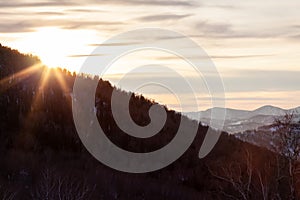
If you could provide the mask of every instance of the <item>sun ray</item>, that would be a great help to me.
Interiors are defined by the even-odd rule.
[[[8,89],[19,83],[25,79],[27,78],[38,70],[41,69],[42,65],[42,63],[38,63],[38,64],[33,65],[15,74],[13,74],[0,80],[0,92],[4,92],[3,91]]]
[[[33,114],[38,107],[41,99],[44,95],[44,88],[46,83],[47,83],[50,73],[51,69],[46,67],[43,71],[37,88],[31,104],[30,110],[26,118],[25,119],[25,126],[29,126],[27,125],[30,124],[32,120]]]
[[[51,71],[51,69],[49,68],[45,68],[43,72],[42,73],[38,86],[35,96],[32,102],[32,106],[30,107],[34,108],[36,107],[40,100],[41,96],[44,96],[44,92],[45,86],[48,81]]]
[[[33,131],[35,125],[36,117],[39,117],[36,113],[40,105],[41,97],[43,96],[45,87],[46,84],[50,75],[51,69],[47,67],[44,67],[39,81],[35,92],[32,101],[31,105],[28,112],[24,118],[24,120],[22,123],[23,128],[22,129],[23,131],[21,135],[20,133],[19,140],[17,141],[21,142],[18,144],[24,145],[25,148],[31,148],[33,144],[31,143],[33,140],[34,135],[33,134],[32,129]]]
[[[42,109],[46,102],[46,96],[48,88],[52,86],[53,82],[49,82],[53,80],[57,81],[59,86],[61,90],[65,95],[69,94],[70,90],[67,83],[63,72],[59,71],[58,69],[46,67],[41,68],[42,64],[37,64],[30,67],[0,81],[0,85],[6,85],[11,81],[12,77],[18,81],[18,83],[26,78],[31,74],[36,72],[38,70],[43,70],[39,72],[39,79],[36,84],[36,88],[33,92],[33,95],[30,107],[27,114],[23,117],[22,126],[23,126],[22,130],[24,130],[20,136],[17,144],[24,145],[25,148],[30,147],[34,144],[29,143],[33,140],[34,135],[35,123],[41,115],[40,109]],[[11,88],[11,83],[10,86]],[[72,101],[67,101],[70,102]]]
[[[29,113],[28,114],[25,119],[26,120],[25,122],[27,130],[30,129],[30,125],[33,120],[35,111],[39,109],[39,105],[40,107],[43,103],[45,96],[44,97],[45,91],[45,90],[47,87],[48,82],[51,77],[49,76],[54,76],[57,80],[59,83],[59,85],[64,93],[68,93],[69,91],[68,87],[62,75],[57,69],[45,67],[42,73],[34,96],[32,102]]]
[[[57,71],[59,70],[54,70],[56,79],[58,80],[60,86],[64,93],[68,93],[69,91],[69,89],[66,83],[64,78],[61,73],[62,72]]]

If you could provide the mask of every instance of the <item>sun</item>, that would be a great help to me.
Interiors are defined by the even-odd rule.
[[[72,55],[88,55],[92,50],[91,46],[87,45],[92,43],[96,43],[98,39],[93,31],[83,30],[71,30],[63,29],[55,27],[48,27],[44,28],[40,28],[33,32],[29,33],[23,37],[21,41],[18,41],[16,48],[23,52],[29,53],[39,56],[42,62],[46,65],[51,68],[61,67],[67,69],[71,71],[77,71],[84,58],[79,57],[75,57]]]

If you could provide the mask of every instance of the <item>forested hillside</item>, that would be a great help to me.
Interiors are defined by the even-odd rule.
[[[190,148],[185,153],[182,157],[168,167],[155,172],[140,174],[134,174],[119,172],[100,163],[88,153],[78,137],[73,120],[71,104],[72,92],[75,77],[98,82],[95,104],[98,121],[105,132],[112,142],[124,149],[135,152],[149,152],[160,148],[170,142],[176,133],[182,115],[167,108],[167,121],[160,133],[152,137],[145,139],[131,137],[118,128],[112,116],[111,105],[111,94],[114,87],[108,82],[95,77],[84,75],[76,75],[65,70],[55,69],[49,69],[41,64],[38,58],[30,55],[25,55],[6,47],[0,46],[0,139],[0,199],[105,199],[214,199],[289,199],[298,195],[297,191],[298,185],[294,182],[296,190],[292,195],[286,159],[267,150],[241,141],[230,135],[223,133],[213,151],[204,159],[198,159],[198,153],[208,127],[199,125],[197,136]],[[145,125],[149,123],[148,109],[155,103],[139,95],[132,95],[130,100],[130,112],[133,119],[138,125]],[[131,95],[119,89],[118,91],[124,95]],[[191,124],[197,122],[184,117]]]

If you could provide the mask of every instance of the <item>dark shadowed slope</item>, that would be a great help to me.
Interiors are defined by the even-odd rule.
[[[285,200],[288,195],[287,180],[277,179],[279,175],[286,173],[286,168],[278,168],[276,160],[276,155],[265,149],[248,144],[224,133],[211,153],[204,159],[198,159],[198,153],[208,127],[199,125],[197,136],[190,148],[182,157],[169,166],[156,172],[141,174],[131,174],[119,172],[103,165],[92,157],[85,149],[78,138],[72,117],[71,100],[73,83],[76,75],[63,70],[50,70],[38,64],[39,60],[35,57],[22,55],[11,49],[1,46],[0,51],[1,80],[0,91],[1,120],[0,129],[0,198],[10,197],[12,199],[159,199],[262,199],[266,196],[272,198],[279,195]],[[113,121],[110,105],[111,92],[113,88],[109,82],[100,80],[96,77],[90,78],[82,75],[78,77],[90,81],[99,81],[95,102],[98,120],[109,138],[116,144],[125,149],[136,152],[148,152],[160,148],[170,142],[176,133],[181,115],[167,108],[167,121],[162,130],[156,135],[147,139],[140,139],[131,137],[120,130]],[[142,96],[132,95],[130,103],[130,110],[133,120],[140,125],[145,125],[149,123],[148,108],[155,103],[146,99]],[[189,123],[193,124],[198,122],[185,118]],[[129,95],[129,93],[119,90],[122,95]]]

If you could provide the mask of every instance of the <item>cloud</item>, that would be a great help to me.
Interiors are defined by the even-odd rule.
[[[300,39],[300,33],[298,34],[294,34],[289,36],[289,39],[293,39],[297,40]]]
[[[61,16],[66,14],[63,12],[52,12],[54,11],[48,12],[33,12],[31,11],[27,12],[29,11],[21,12],[15,12],[11,11],[13,12],[0,12],[0,15],[6,17],[4,16],[9,16],[11,20],[11,18],[17,19],[18,18],[24,19],[25,15],[27,17],[32,17],[39,16],[37,17],[46,16],[44,17],[51,16]]]
[[[3,33],[25,32],[31,32],[38,28],[43,27],[47,27],[52,26],[59,27],[65,29],[74,29],[87,28],[94,29],[100,26],[111,26],[109,27],[115,26],[122,25],[125,23],[118,21],[91,21],[83,20],[79,21],[62,19],[56,19],[50,20],[46,19],[44,20],[40,19],[42,20],[37,20],[17,21],[18,22],[10,21],[0,22],[0,31]]]
[[[195,28],[203,33],[214,34],[218,34],[216,35],[227,33],[225,34],[232,33],[233,33],[232,29],[232,25],[227,23],[211,23],[206,21],[196,22]]]
[[[53,16],[61,15],[65,15],[65,13],[61,12],[36,12],[33,14],[42,15],[48,16],[52,16],[55,15]]]
[[[52,6],[50,7],[61,6],[69,6],[76,5],[78,4],[70,2],[64,1],[46,1],[34,2],[30,2],[26,3],[18,1],[1,1],[0,3],[0,7],[3,8],[11,8],[28,7],[47,7]]]
[[[231,56],[227,55],[223,56],[217,55],[214,56],[214,55],[208,57],[215,59],[213,58],[218,59],[240,59],[253,58],[268,57],[276,56],[273,54],[255,54],[257,55],[253,54],[255,55],[233,55]]]
[[[123,43],[119,42],[121,43],[112,43],[98,44],[89,44],[89,46],[127,46],[137,44],[137,42],[129,42],[131,43],[127,42],[121,42]]]
[[[201,97],[197,97],[197,99],[203,101],[201,100],[206,101],[211,101],[212,99],[218,101],[228,100],[229,101],[241,101],[245,100],[247,101],[251,100],[252,101],[259,100],[263,100],[267,101],[270,100],[279,101],[285,98],[281,97],[224,97],[224,98],[208,96],[204,97],[200,96]],[[193,98],[192,94],[191,96],[190,94],[189,98]]]
[[[296,25],[289,26],[292,28],[296,29],[300,29],[300,25],[296,24]]]
[[[103,1],[95,0],[87,0],[71,1],[62,0],[28,1],[26,2],[18,0],[12,0],[10,1],[0,1],[0,7],[3,9],[7,9],[11,8],[15,9],[22,8],[29,8],[46,7],[44,8],[53,7],[70,7],[70,9],[65,11],[78,12],[95,12],[104,11],[94,9],[78,8],[78,6],[97,6],[106,5],[137,6],[157,6],[161,7],[165,6],[188,7],[194,7],[200,4],[192,1],[176,0],[125,0],[127,1],[121,0],[101,0]]]
[[[78,9],[80,8],[75,8],[73,9],[68,9],[64,10],[67,12],[82,13],[93,13],[91,12],[96,13],[94,12],[99,13],[99,12],[103,13],[110,12],[107,10],[96,9],[82,8]]]
[[[106,54],[87,54],[85,55],[69,55],[68,57],[78,58],[79,57],[89,57],[93,56],[98,57],[99,56],[103,56]]]
[[[120,5],[147,6],[147,5],[150,6],[175,6],[192,7],[198,5],[200,4],[193,1],[175,0],[125,0],[127,1],[121,0],[102,0],[101,3],[98,2],[100,1],[94,0],[86,0],[88,1],[83,1],[85,2],[97,4],[104,4]]]
[[[110,26],[123,25],[127,23],[120,21],[78,21],[68,20],[64,20],[62,21],[54,21],[53,25],[58,26],[65,29],[72,29],[87,28],[91,28],[95,29],[98,26]]]
[[[235,92],[270,92],[293,91],[300,91],[300,71],[287,71],[283,70],[279,71],[265,70],[228,70],[224,72],[220,72],[220,75],[223,80],[226,93]],[[184,89],[186,89],[181,83],[183,77],[180,77],[157,71],[158,72],[149,72],[142,74],[127,74],[126,84],[132,88],[138,83],[143,82],[147,82],[158,83],[162,80],[167,83],[174,86],[183,93],[188,92]],[[187,80],[194,85],[198,85],[199,91],[205,92],[207,89],[203,77],[197,77],[199,78],[193,76],[190,80],[187,76]],[[117,81],[122,75],[116,75],[109,78],[113,83]],[[156,89],[151,91],[147,91],[155,94],[160,94],[164,92]],[[211,75],[213,76],[206,76],[213,82],[213,80],[219,77]]]
[[[9,23],[1,23],[0,21],[0,32],[4,33],[8,33],[23,32],[30,32],[34,30],[34,26],[31,25],[31,23],[22,21],[23,22]]]
[[[299,79],[300,75],[300,71],[289,71],[281,70],[277,71],[267,70],[235,70],[229,71],[221,73],[224,83],[226,90],[230,92],[249,91],[295,91],[300,90],[300,81]]]
[[[276,56],[273,54],[255,54],[251,55],[210,55],[202,57],[197,55],[194,56],[194,58],[201,59],[241,59],[254,58],[267,57]],[[157,59],[162,60],[171,60],[180,59],[180,58],[174,55],[175,56],[162,56],[157,58]]]
[[[230,10],[234,10],[238,9],[238,7],[231,5],[205,5],[205,7],[209,7],[223,9]]]
[[[189,35],[192,37],[209,38],[231,39],[246,38],[257,38],[261,39],[268,38],[278,38],[297,39],[300,34],[300,26],[296,25],[288,26],[284,27],[280,26],[279,28],[268,28],[261,29],[257,28],[254,30],[250,28],[246,32],[245,30],[241,31],[237,30],[234,25],[229,23],[223,22],[197,21],[194,26],[193,26],[197,33]]]
[[[162,15],[150,15],[142,17],[137,18],[138,21],[149,22],[158,21],[173,20],[177,20],[185,18],[191,16],[190,14],[183,15],[169,14],[166,14]]]
[[[225,99],[225,100],[230,101],[271,101],[269,100],[276,101],[280,101],[284,99],[285,98],[279,97],[277,98],[273,97],[230,97],[232,98],[228,97],[226,98]]]

